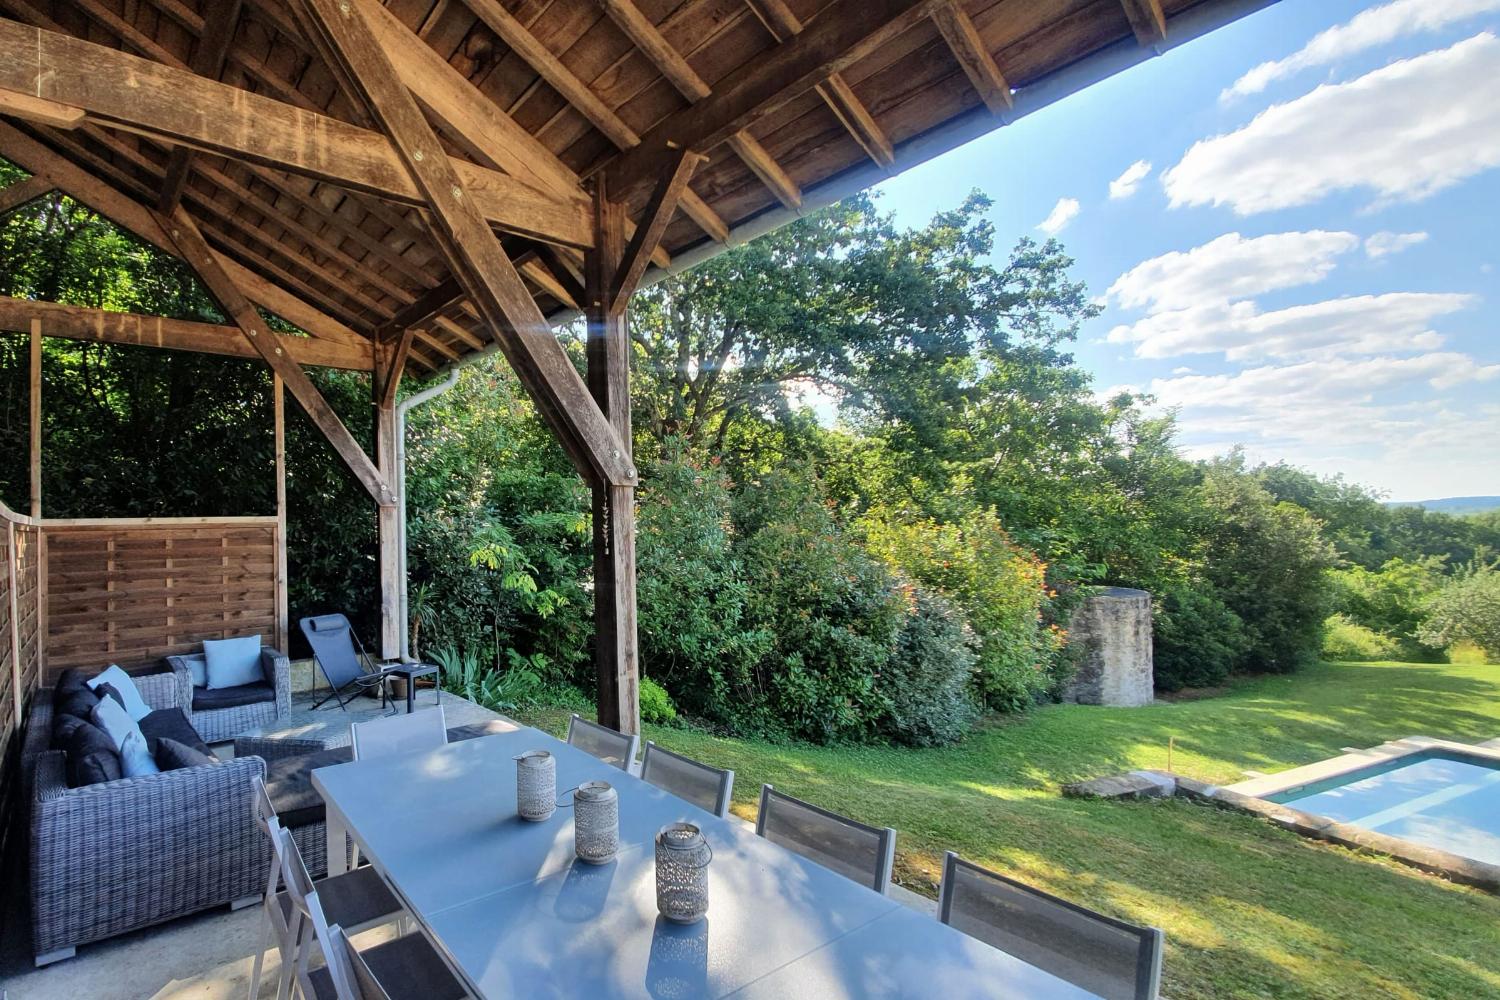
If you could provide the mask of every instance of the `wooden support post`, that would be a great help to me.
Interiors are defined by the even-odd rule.
[[[380,503],[378,510],[378,564],[380,608],[379,656],[387,661],[399,658],[401,631],[404,627],[400,612],[400,555],[398,549],[400,541],[399,509],[394,501],[398,491],[398,420],[395,406],[396,384],[400,378],[400,370],[393,356],[402,350],[401,344],[409,345],[412,331],[407,329],[397,343],[384,345],[377,349],[377,361],[372,380],[375,415],[376,465],[392,501]]]
[[[283,653],[289,653],[289,624],[287,556],[287,512],[285,430],[285,398],[284,385],[280,375],[273,372],[273,400],[276,513],[277,518],[275,583],[276,599],[276,647]]]
[[[639,672],[637,639],[634,488],[596,480],[592,484],[597,714],[600,723],[627,733],[639,733]],[[601,177],[595,193],[596,249],[587,255],[587,378],[590,391],[627,450],[632,440],[629,385],[629,342],[625,322],[626,299],[616,303],[611,294],[619,280],[624,254],[624,206],[609,200]]]
[[[29,378],[30,406],[29,424],[30,428],[29,466],[30,494],[30,517],[40,519],[42,515],[42,414],[41,410],[42,396],[41,368],[42,358],[42,326],[40,318],[32,318],[30,325]]]

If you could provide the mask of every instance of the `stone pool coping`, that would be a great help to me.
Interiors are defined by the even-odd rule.
[[[1170,772],[1148,770],[1066,786],[1063,794],[1091,797],[1120,797],[1149,798],[1174,796],[1255,815],[1301,835],[1384,856],[1451,881],[1500,895],[1500,865],[1495,865],[1293,808],[1262,797],[1330,778],[1342,776],[1406,756],[1437,750],[1500,765],[1500,739],[1479,746],[1424,737],[1411,737],[1229,786],[1216,786]]]

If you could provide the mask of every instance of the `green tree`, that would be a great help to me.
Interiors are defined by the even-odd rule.
[[[1470,566],[1462,574],[1445,584],[1431,600],[1428,616],[1418,630],[1418,636],[1423,642],[1436,647],[1445,648],[1462,641],[1474,642],[1492,661],[1500,661],[1500,573],[1492,563]]]

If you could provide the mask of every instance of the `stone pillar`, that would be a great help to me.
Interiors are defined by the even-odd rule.
[[[1130,707],[1152,704],[1154,696],[1151,595],[1143,590],[1112,587],[1098,590],[1088,596],[1074,612],[1069,627],[1070,643],[1080,650],[1077,672],[1064,697],[1065,701],[1083,704]]]

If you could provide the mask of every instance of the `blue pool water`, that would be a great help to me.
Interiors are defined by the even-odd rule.
[[[1294,806],[1299,810],[1412,841],[1492,864],[1500,864],[1500,767],[1439,751],[1409,756],[1387,764],[1268,796],[1271,801]]]

